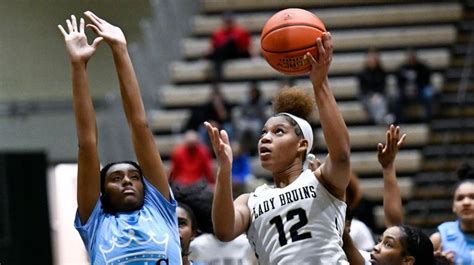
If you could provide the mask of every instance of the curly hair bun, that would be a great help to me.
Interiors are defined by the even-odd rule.
[[[273,110],[277,113],[286,112],[307,120],[310,116],[313,110],[313,102],[312,97],[307,90],[299,87],[285,87],[278,92],[274,99],[273,104]]]

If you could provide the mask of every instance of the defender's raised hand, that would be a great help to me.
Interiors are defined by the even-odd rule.
[[[68,31],[65,30],[62,25],[58,25],[59,29],[63,35],[65,40],[67,51],[69,55],[71,62],[82,62],[86,63],[95,52],[99,44],[104,38],[100,37],[96,38],[90,46],[88,42],[87,38],[84,32],[84,19],[82,18],[80,19],[80,23],[78,28],[76,17],[73,15],[71,15],[71,19],[66,20]]]
[[[86,26],[94,30],[93,31],[103,38],[108,44],[112,46],[118,44],[126,44],[126,39],[121,29],[115,26],[100,18],[91,11],[87,11],[83,13],[91,20],[92,24],[87,24]]]
[[[386,144],[379,143],[377,147],[378,151],[378,160],[382,167],[385,168],[393,163],[395,159],[396,155],[398,151],[402,145],[406,137],[406,134],[403,134],[400,138],[400,130],[399,126],[395,127],[392,123],[386,133]]]

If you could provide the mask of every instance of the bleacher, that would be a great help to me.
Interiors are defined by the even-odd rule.
[[[440,93],[457,91],[446,74],[453,63],[453,47],[458,40],[458,25],[463,17],[463,6],[461,2],[445,1],[428,2],[424,1],[385,1],[333,0],[329,1],[295,0],[280,1],[272,0],[244,0],[240,1],[220,0],[201,0],[201,13],[192,18],[192,34],[182,40],[182,59],[170,65],[171,83],[161,86],[157,92],[160,108],[149,112],[150,123],[156,134],[156,142],[165,162],[165,166],[169,167],[168,159],[173,146],[181,141],[183,129],[191,114],[192,108],[205,102],[211,89],[211,63],[204,57],[209,47],[209,37],[213,30],[220,26],[220,13],[232,9],[236,14],[237,21],[252,33],[253,58],[228,61],[223,68],[223,82],[220,87],[225,97],[238,108],[253,81],[261,89],[264,99],[269,101],[284,81],[290,78],[273,70],[259,54],[259,33],[266,20],[275,12],[286,7],[300,7],[312,11],[320,17],[334,37],[334,54],[329,76],[330,84],[349,129],[352,148],[351,162],[354,172],[358,174],[364,195],[369,199],[381,203],[383,183],[376,155],[376,144],[385,140],[385,127],[372,124],[357,97],[358,93],[356,74],[362,69],[368,47],[379,49],[384,68],[389,72],[388,90],[395,90],[394,70],[404,61],[407,47],[416,48],[419,57],[435,71],[432,77],[433,84]],[[438,199],[451,191],[445,187],[452,182],[452,177],[448,177],[449,181],[444,181],[446,174],[439,173],[430,183],[430,177],[435,175],[434,169],[430,169],[430,163],[439,166],[440,172],[449,172],[459,160],[443,168],[438,160],[430,162],[433,157],[437,158],[441,155],[435,144],[443,145],[445,138],[441,133],[459,125],[457,121],[450,119],[459,115],[458,110],[446,108],[443,112],[442,119],[435,119],[432,124],[425,124],[416,110],[411,115],[409,124],[401,124],[402,132],[408,134],[407,142],[397,157],[397,171],[404,201],[409,202],[407,213],[414,215],[407,222],[418,225],[433,225],[436,218],[424,223],[422,202],[431,194]],[[315,126],[315,149],[320,159],[324,160],[325,154],[324,139],[315,113],[311,121]],[[465,141],[474,142],[474,137],[463,128],[453,134],[458,144],[463,145]],[[260,165],[258,157],[253,157],[252,168],[255,175],[260,178],[269,179],[269,174]],[[310,89],[308,77],[291,78],[291,83]],[[446,201],[442,203],[434,200],[429,204],[436,209],[446,206]],[[468,152],[455,154],[458,149],[454,145],[452,156],[474,156]],[[467,117],[473,113],[472,109],[467,108],[462,110]],[[453,102],[446,98],[443,107]],[[474,120],[470,119],[468,123],[472,129]],[[441,217],[446,217],[445,212],[441,212]],[[435,193],[442,187],[442,192]]]

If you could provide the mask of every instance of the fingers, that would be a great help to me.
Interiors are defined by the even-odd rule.
[[[400,139],[397,144],[398,148],[400,148],[403,144],[407,135],[405,134],[404,133]]]
[[[223,141],[224,143],[229,145],[230,143],[228,135],[226,131],[225,130],[221,130],[220,133],[220,137]]]
[[[84,33],[84,27],[85,23],[83,18],[81,16],[80,20],[79,33]]]
[[[378,155],[384,154],[383,153],[384,145],[382,143],[378,143],[377,147]]]
[[[61,26],[63,25],[58,25],[58,27],[64,37],[68,36],[67,35],[67,34],[63,27]]]
[[[72,33],[73,31],[73,27],[71,22],[68,18],[66,21],[66,22],[68,29],[69,33]]]
[[[87,24],[86,27],[91,28],[95,33],[100,35],[100,31],[98,27],[92,24]]]
[[[97,26],[99,26],[104,23],[105,23],[105,20],[104,20],[100,18],[92,12],[91,11],[87,11],[83,13],[91,20],[91,22]]]
[[[324,47],[323,42],[321,38],[317,38],[316,43],[317,48],[318,52],[318,57],[316,61],[321,62],[319,61],[323,60],[321,59],[326,57],[326,51]]]
[[[103,39],[103,37],[98,37],[95,39],[94,40],[91,46],[95,48],[97,48],[102,41]]]
[[[312,66],[312,67],[316,67],[315,66],[317,63],[316,59],[314,58],[310,52],[307,52],[305,56],[306,56],[305,60],[307,58]]]
[[[71,17],[72,27],[73,31],[78,32],[78,30],[76,18],[74,15],[71,15]]]
[[[323,45],[326,53],[331,53],[333,49],[332,41],[332,37],[330,33],[331,32],[327,32],[323,33]]]

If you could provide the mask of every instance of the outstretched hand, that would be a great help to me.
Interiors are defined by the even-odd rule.
[[[401,147],[406,137],[406,134],[403,134],[400,138],[400,130],[399,126],[395,127],[392,123],[386,133],[386,144],[379,143],[377,147],[378,151],[378,160],[382,167],[386,168],[389,166],[393,165],[396,155],[398,151]]]
[[[332,59],[333,50],[333,46],[331,34],[328,32],[324,32],[321,38],[317,38],[316,43],[317,48],[318,52],[318,58],[313,57],[309,52],[306,55],[306,56],[311,64],[310,77],[314,87],[318,87],[326,80]]]
[[[233,159],[232,151],[227,133],[223,130],[219,131],[219,129],[208,122],[204,122],[208,132],[214,152],[215,153],[221,167],[226,165],[230,169]]]
[[[67,51],[69,55],[71,62],[81,62],[86,63],[94,53],[100,43],[104,39],[101,37],[96,38],[90,46],[87,39],[87,38],[84,32],[84,19],[82,18],[80,19],[80,23],[78,28],[76,17],[73,15],[71,15],[71,19],[66,20],[68,31],[65,30],[62,25],[58,25],[58,27],[64,37],[66,45]]]
[[[126,44],[126,39],[123,32],[119,27],[115,26],[100,18],[91,11],[87,11],[83,13],[91,20],[92,24],[87,24],[86,26],[92,29],[96,33],[104,39],[108,44],[112,46],[116,44]]]

